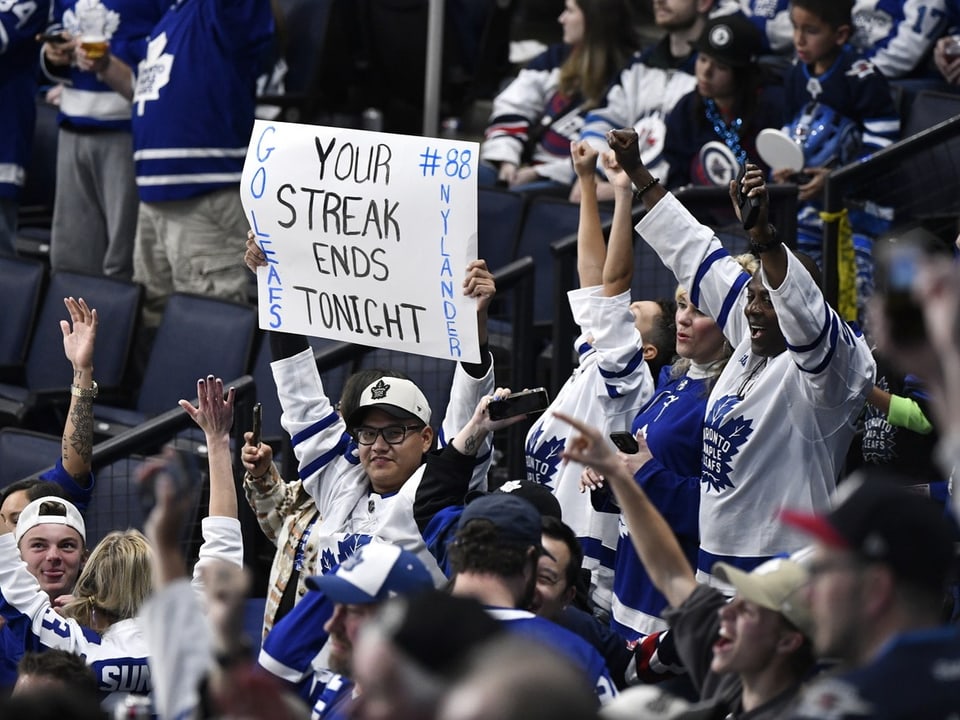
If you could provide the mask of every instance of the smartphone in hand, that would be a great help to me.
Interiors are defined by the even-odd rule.
[[[746,165],[741,165],[736,180],[736,188],[738,204],[740,209],[742,224],[744,230],[750,230],[755,226],[758,219],[761,203],[759,198],[749,197],[743,190],[742,185],[742,181],[746,173]]]
[[[639,450],[639,445],[634,435],[628,432],[618,431],[620,432],[613,432],[609,434],[610,439],[619,451],[628,454],[636,454]]]
[[[546,390],[543,387],[514,393],[503,399],[490,402],[488,408],[490,420],[500,420],[521,415],[525,415],[545,411],[549,406],[549,398]]]
[[[38,43],[48,43],[56,45],[63,44],[70,40],[66,37],[59,33],[52,33],[48,34],[38,34],[35,38]]]
[[[258,402],[253,406],[252,427],[252,435],[251,444],[259,447],[261,443],[262,429],[262,404]]]

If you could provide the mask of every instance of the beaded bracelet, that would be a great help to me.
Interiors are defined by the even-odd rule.
[[[644,194],[660,182],[660,179],[656,177],[652,177],[650,181],[646,183],[643,187],[635,191],[635,197],[640,200]]]

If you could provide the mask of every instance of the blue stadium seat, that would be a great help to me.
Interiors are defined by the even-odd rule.
[[[488,268],[493,272],[503,267],[516,258],[516,250],[525,207],[525,196],[521,193],[517,193],[502,189],[480,187],[478,191],[478,257],[486,260]]]
[[[61,453],[61,438],[46,434],[17,428],[5,428],[0,431],[0,489],[12,483],[30,476],[53,465]]]
[[[31,332],[37,316],[45,270],[44,264],[38,261],[14,257],[0,257],[0,304],[4,309],[4,319],[0,326],[0,369],[5,379],[9,379],[13,371],[22,372],[27,353]]]
[[[0,413],[7,424],[20,424],[38,402],[37,393],[45,391],[61,391],[64,396],[72,378],[72,367],[64,355],[59,321],[70,318],[62,300],[69,296],[83,299],[98,312],[99,328],[94,358],[96,380],[105,394],[122,386],[131,352],[135,328],[139,317],[142,289],[138,284],[114,278],[68,272],[57,272],[52,275],[37,319],[26,362],[24,383],[20,385],[0,385]]]
[[[546,325],[553,322],[555,309],[553,301],[554,277],[554,258],[550,248],[552,243],[577,233],[579,221],[579,205],[566,200],[543,196],[538,196],[530,199],[524,220],[517,252],[517,257],[529,255],[535,260],[535,281],[534,322],[539,325]],[[612,210],[601,209],[601,223],[605,225],[612,217]]]
[[[179,399],[196,397],[196,380],[211,373],[229,383],[247,373],[250,367],[257,322],[256,310],[252,306],[188,293],[175,293],[169,298],[148,359],[134,409],[108,406],[99,403],[95,406],[96,432],[111,435],[176,407]]]

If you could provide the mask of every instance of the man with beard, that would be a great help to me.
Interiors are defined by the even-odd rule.
[[[306,582],[309,588],[318,592],[310,593],[274,626],[258,661],[266,670],[298,686],[301,694],[313,707],[313,718],[340,717],[356,693],[352,679],[354,645],[363,626],[375,616],[381,604],[389,598],[421,593],[434,587],[430,573],[417,556],[392,544],[373,541],[360,548],[338,566],[322,575],[312,577]],[[328,638],[320,654],[316,654],[316,633],[312,631],[320,622]],[[311,667],[307,673],[298,672],[295,667]]]
[[[584,672],[595,689],[600,703],[605,703],[617,693],[605,663],[597,650],[579,636],[525,609],[532,604],[536,588],[539,555],[547,553],[542,544],[540,514],[530,502],[510,494],[493,493],[477,499],[467,505],[460,519],[456,535],[448,550],[451,566],[455,572],[452,595],[473,598],[481,602],[494,617],[506,623],[509,631],[523,634],[568,657]]]

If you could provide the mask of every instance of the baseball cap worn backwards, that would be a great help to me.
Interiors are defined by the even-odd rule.
[[[469,521],[481,519],[489,521],[494,525],[499,540],[504,543],[526,546],[534,546],[541,554],[553,557],[542,547],[541,515],[535,506],[529,501],[509,493],[493,492],[478,498],[467,504],[460,518],[458,527],[463,528]]]
[[[369,410],[380,410],[398,419],[418,419],[425,425],[430,425],[431,409],[427,400],[420,388],[410,380],[392,377],[383,377],[370,384],[362,391],[359,404],[347,420],[347,428],[354,428],[362,422]]]
[[[715,16],[708,19],[699,38],[691,44],[696,50],[710,56],[713,60],[731,67],[746,67],[753,63],[762,49],[762,40],[760,32],[754,24],[740,11],[727,14]]]
[[[26,506],[20,514],[17,523],[15,533],[15,539],[18,544],[25,533],[37,525],[46,524],[59,524],[69,526],[79,533],[85,544],[86,541],[85,526],[83,518],[76,506],[61,497],[53,496],[44,496],[33,501]]]
[[[374,541],[359,548],[351,556],[325,574],[308,578],[306,584],[310,589],[323,591],[334,603],[351,604],[368,604],[381,602],[395,596],[408,595],[433,588],[433,581],[431,575],[420,559],[412,553],[392,544]]]
[[[953,567],[954,557],[953,532],[941,509],[928,498],[880,478],[857,473],[845,480],[838,491],[838,502],[831,512],[818,515],[785,510],[781,515],[784,522],[812,536],[825,546],[850,551],[868,562],[876,562],[888,565],[898,578],[932,591],[942,591]]]
[[[812,618],[804,589],[809,580],[808,572],[799,562],[786,558],[774,558],[763,563],[750,572],[746,572],[731,565],[721,562],[716,563],[712,569],[714,575],[722,581],[730,584],[735,588],[737,595],[760,606],[780,613],[807,637],[811,637],[813,626]]]

